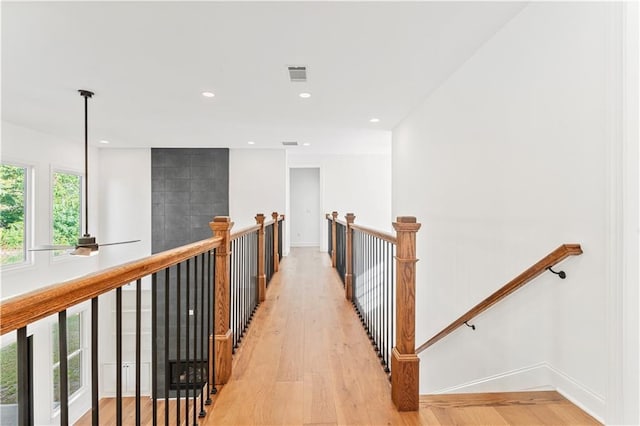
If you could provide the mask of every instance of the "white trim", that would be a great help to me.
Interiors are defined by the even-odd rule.
[[[607,9],[605,42],[606,64],[605,84],[606,92],[605,105],[607,113],[605,119],[606,127],[607,167],[606,171],[607,183],[606,228],[608,237],[605,244],[607,256],[605,260],[606,276],[606,339],[604,343],[607,353],[606,412],[603,417],[607,423],[621,424],[622,403],[623,399],[622,379],[623,375],[622,357],[623,337],[622,333],[623,315],[623,301],[622,297],[623,287],[622,275],[623,263],[623,190],[623,174],[622,115],[622,8],[620,3],[609,3]]]
[[[547,363],[548,374],[552,387],[567,399],[600,422],[604,423],[604,414],[606,410],[606,402],[604,397],[592,391],[584,385]]]
[[[450,393],[471,393],[494,392],[513,390],[516,388],[523,390],[540,390],[545,389],[550,390],[546,364],[544,361],[536,364],[485,377],[461,384],[437,390],[431,393],[435,394]],[[523,387],[522,383],[527,383]]]
[[[576,405],[602,423],[606,405],[604,397],[594,392],[587,387],[558,370],[546,362],[542,362],[482,378],[458,385],[436,390],[431,394],[458,393],[473,393],[519,391],[530,391],[555,390]]]
[[[318,242],[297,242],[295,243],[291,243],[291,247],[316,247],[320,248],[320,246]]]
[[[621,384],[622,392],[621,411],[616,419],[625,424],[640,424],[640,410],[638,402],[640,398],[640,318],[638,313],[640,309],[640,294],[638,290],[640,249],[639,245],[640,217],[639,209],[640,187],[639,173],[640,163],[638,144],[639,92],[639,52],[640,48],[639,35],[640,8],[637,2],[623,2],[622,7],[622,119],[622,155],[624,160],[622,174],[623,211],[622,256],[622,325],[621,369],[622,373]]]

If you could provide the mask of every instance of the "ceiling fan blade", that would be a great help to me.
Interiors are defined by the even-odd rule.
[[[29,251],[45,251],[64,250],[68,250],[76,248],[74,247],[76,246],[62,245],[44,245],[42,246],[36,247],[26,250]]]
[[[99,244],[100,247],[107,246],[116,245],[133,243],[141,241],[142,240],[128,240],[130,241],[115,242],[111,243]]]

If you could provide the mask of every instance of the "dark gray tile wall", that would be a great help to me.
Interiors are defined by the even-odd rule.
[[[153,148],[152,153],[152,252],[156,253],[210,237],[212,233],[209,224],[213,217],[219,215],[228,215],[229,209],[228,204],[229,149],[201,148],[178,149],[168,148]]]
[[[151,157],[152,167],[152,252],[156,253],[210,237],[212,233],[209,224],[215,215],[228,215],[229,149],[187,149],[153,148]],[[167,365],[164,355],[165,344],[164,327],[167,320],[169,327],[169,360],[175,360],[177,356],[177,337],[179,331],[181,344],[180,359],[186,359],[187,340],[190,346],[189,359],[200,359],[201,350],[206,351],[198,336],[197,340],[198,350],[194,355],[193,348],[194,341],[193,334],[194,326],[200,327],[203,313],[201,306],[209,305],[207,290],[203,292],[201,278],[201,258],[199,261],[197,282],[195,281],[194,264],[190,261],[188,278],[186,262],[181,265],[181,281],[180,298],[181,320],[180,331],[177,326],[177,267],[171,268],[169,283],[169,307],[165,310],[165,273],[157,274],[157,298],[158,302],[156,316],[158,327],[158,396],[162,398],[165,393],[165,373]],[[176,391],[169,391],[169,397],[176,397]],[[188,304],[186,298],[187,286],[190,294]],[[187,313],[189,309],[194,311],[190,317]],[[186,334],[189,321],[189,338]]]

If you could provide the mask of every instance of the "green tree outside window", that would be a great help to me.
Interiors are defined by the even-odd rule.
[[[54,172],[53,177],[53,239],[52,243],[56,245],[67,245],[74,246],[77,242],[78,238],[81,234],[81,176],[72,173],[58,172]],[[64,251],[55,251],[54,255],[64,254]]]
[[[0,164],[0,244],[1,248],[0,261],[0,265],[9,265],[21,263],[26,260],[25,240],[26,234],[25,222],[26,198],[26,184],[27,168],[8,164]]]

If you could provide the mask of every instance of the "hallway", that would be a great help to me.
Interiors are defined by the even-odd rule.
[[[403,418],[413,424],[418,418],[418,413],[396,413],[390,398],[390,385],[377,357],[350,304],[345,300],[343,287],[326,253],[320,253],[317,248],[294,248],[288,257],[283,260],[267,291],[267,299],[258,309],[250,327],[235,356],[233,374],[230,381],[219,394],[205,424],[388,424],[403,424]]]

